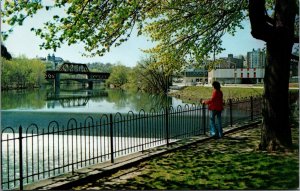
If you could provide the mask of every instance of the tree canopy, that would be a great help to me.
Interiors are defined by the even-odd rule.
[[[159,60],[167,61],[173,63],[177,63],[179,67],[189,62],[198,62],[207,57],[213,52],[220,52],[222,42],[221,38],[226,32],[234,34],[237,28],[243,28],[240,23],[246,16],[247,4],[247,0],[216,0],[212,2],[205,0],[200,1],[190,0],[109,0],[78,0],[74,1],[66,0],[57,0],[51,5],[47,5],[40,0],[22,1],[14,1],[4,0],[2,16],[2,21],[12,26],[19,24],[20,26],[26,18],[35,15],[39,9],[44,9],[50,11],[56,8],[60,8],[65,10],[65,14],[61,15],[54,15],[41,29],[35,26],[31,29],[45,41],[40,46],[47,49],[57,49],[63,44],[71,45],[80,41],[84,43],[85,50],[89,53],[87,56],[103,55],[105,52],[109,51],[111,46],[118,46],[129,38],[135,26],[138,31],[138,35],[145,34],[149,36],[152,40],[157,42],[157,45],[147,51],[157,56]],[[11,30],[2,32],[5,38]]]

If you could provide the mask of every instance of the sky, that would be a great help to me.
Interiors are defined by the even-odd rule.
[[[64,45],[55,52],[52,50],[48,50],[40,49],[39,46],[42,42],[40,38],[36,36],[34,32],[29,30],[33,27],[37,28],[40,26],[46,21],[52,18],[53,13],[60,14],[55,10],[52,14],[50,11],[40,11],[35,16],[24,21],[23,26],[15,26],[13,32],[4,43],[10,53],[15,57],[23,55],[28,58],[45,57],[49,54],[53,54],[57,57],[76,63],[91,63],[93,62],[110,63],[114,64],[119,63],[131,67],[135,66],[139,60],[147,55],[140,50],[153,47],[154,43],[150,39],[145,36],[141,36],[137,37],[135,30],[130,39],[118,47],[112,47],[110,51],[101,57],[85,57],[81,55],[84,51],[83,44],[79,44],[68,46],[69,45]],[[228,54],[232,54],[235,56],[244,55],[253,49],[263,48],[265,46],[264,42],[253,38],[250,33],[250,25],[248,20],[243,22],[244,29],[240,30],[233,36],[226,34],[223,38],[223,45],[222,47],[227,49],[215,57],[227,57]],[[5,25],[1,25],[2,30],[7,30],[9,26]]]

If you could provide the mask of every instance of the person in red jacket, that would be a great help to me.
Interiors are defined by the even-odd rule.
[[[210,130],[210,134],[212,137],[216,137],[221,138],[223,135],[222,125],[221,118],[221,113],[223,109],[223,92],[222,94],[220,83],[216,81],[215,80],[212,84],[213,88],[212,96],[211,99],[202,101],[203,104],[207,104],[210,111],[210,124],[209,122]],[[215,117],[217,116],[218,125],[215,124]]]

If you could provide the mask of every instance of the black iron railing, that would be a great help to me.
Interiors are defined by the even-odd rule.
[[[66,125],[62,125],[55,121],[51,121],[46,128],[39,128],[36,124],[32,124],[27,127],[7,127],[2,130],[1,135],[1,185],[2,189],[23,188],[23,185],[51,177],[85,167],[94,164],[110,160],[113,164],[115,158],[162,145],[168,145],[171,143],[184,138],[205,134],[208,130],[208,112],[206,106],[193,104],[183,106],[163,108],[160,110],[152,110],[147,113],[143,110],[138,113],[129,112],[125,114],[118,113],[114,114],[101,114],[97,120],[89,116],[84,121],[79,123],[76,119],[71,118]],[[261,106],[262,98],[260,96],[233,100],[234,99],[226,100],[222,118],[222,122],[224,127],[243,120],[253,120],[261,116]]]

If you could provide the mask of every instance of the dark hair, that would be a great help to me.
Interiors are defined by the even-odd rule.
[[[212,85],[216,90],[220,90],[221,87],[219,82],[218,81],[214,81],[212,84]]]

